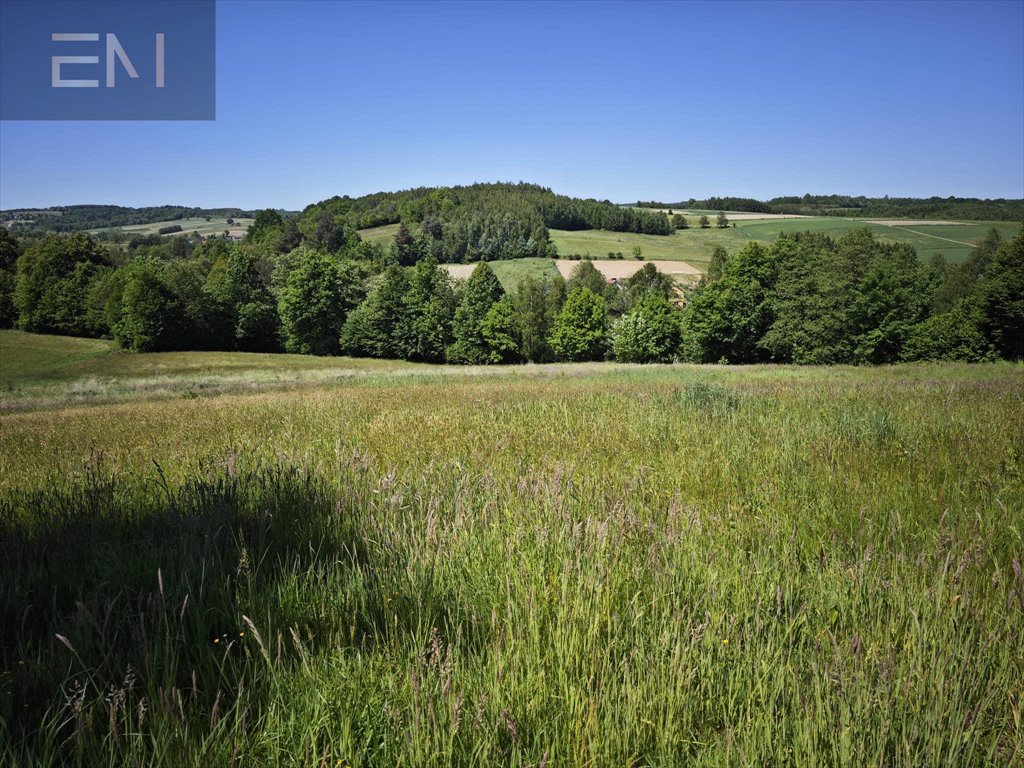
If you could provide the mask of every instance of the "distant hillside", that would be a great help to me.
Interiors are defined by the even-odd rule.
[[[636,205],[641,208],[718,210],[743,212],[865,218],[898,218],[940,220],[944,219],[982,221],[1024,221],[1024,199],[986,199],[949,197],[913,198],[874,198],[837,195],[805,195],[778,197],[763,201],[750,198],[728,197],[714,197],[703,200],[693,199],[672,203],[638,201]]]
[[[662,213],[618,206],[608,201],[574,198],[553,193],[550,189],[527,183],[480,183],[467,186],[410,189],[396,192],[382,192],[355,198],[337,196],[311,205],[288,221],[260,214],[249,235],[258,240],[273,240],[277,251],[305,240],[332,252],[356,230],[402,223],[399,260],[410,263],[427,254],[444,263],[550,256],[554,254],[549,238],[548,228],[571,231],[595,229],[665,236],[675,231],[668,217]]]
[[[0,222],[13,233],[25,235],[123,227],[192,218],[253,218],[253,212],[238,208],[225,208],[209,209],[171,205],[135,208],[111,205],[75,205],[71,206],[57,206],[41,209],[13,209],[0,211]]]
[[[546,227],[567,230],[599,229],[650,234],[670,234],[674,230],[664,215],[624,208],[608,201],[575,198],[557,194],[543,186],[521,183],[478,183],[466,186],[442,187],[424,187],[394,192],[380,192],[356,198],[335,197],[308,206],[301,214],[307,218],[325,212],[344,219],[357,229],[362,229],[401,222],[417,223],[430,219],[453,219],[468,211],[484,213],[501,212],[529,218]]]

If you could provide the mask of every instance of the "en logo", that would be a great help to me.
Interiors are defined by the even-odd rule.
[[[99,88],[99,79],[63,79],[61,72],[61,66],[69,65],[99,64],[99,56],[51,56],[51,88]],[[117,37],[114,33],[106,33],[106,76],[105,83],[107,88],[115,88],[115,58],[120,61],[130,78],[137,79],[139,75]],[[163,89],[165,82],[164,50],[165,38],[164,33],[155,33],[155,56],[156,64],[155,87]],[[54,42],[99,42],[99,33],[53,33],[50,38]]]

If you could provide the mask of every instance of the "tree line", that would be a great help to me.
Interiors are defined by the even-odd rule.
[[[881,243],[865,228],[835,240],[818,233],[782,235],[769,246],[752,242],[730,257],[718,250],[705,279],[687,303],[683,357],[697,362],[832,364],[871,364],[944,359],[971,361],[1024,358],[1024,230],[1007,242],[993,229],[963,264],[947,263],[941,256],[925,264],[910,245]]]
[[[402,222],[411,230],[423,229],[438,241],[436,247],[448,261],[492,260],[520,255],[548,255],[551,249],[547,228],[572,230],[593,229],[661,235],[670,235],[675,230],[665,214],[616,205],[610,202],[557,195],[547,188],[527,183],[481,183],[465,186],[414,189],[388,193],[377,193],[357,198],[335,197],[308,206],[292,221],[299,232],[308,233],[327,215],[346,228],[358,230]]]
[[[467,263],[529,257],[556,257],[558,251],[549,238],[548,227],[571,229],[598,229],[668,235],[676,228],[667,215],[617,206],[605,201],[583,200],[556,195],[547,189],[529,184],[477,184],[466,187],[428,188],[370,195],[360,198],[336,197],[309,206],[296,216],[288,218],[273,210],[257,212],[249,237],[269,252],[284,253],[302,244],[331,253],[339,253],[359,245],[358,229],[399,223],[395,252],[399,265],[409,266],[426,257],[442,263]],[[361,243],[363,257],[380,260],[382,256],[371,243]]]
[[[910,198],[849,196],[843,195],[806,195],[800,196],[781,196],[766,201],[739,197],[711,197],[704,200],[691,199],[674,203],[663,203],[652,201],[638,201],[637,206],[643,208],[717,210],[758,213],[866,218],[952,219],[983,221],[1024,221],[1024,199],[986,199],[950,197]]]
[[[628,362],[833,363],[872,364],[931,359],[981,360],[1024,358],[1024,232],[1006,242],[993,230],[962,264],[920,261],[910,245],[880,243],[865,229],[834,240],[817,232],[782,236],[770,245],[751,243],[732,255],[716,247],[707,274],[680,305],[672,281],[648,263],[630,279],[610,285],[589,260],[580,261],[570,277],[526,278],[506,292],[486,261],[479,263],[467,281],[454,281],[429,250],[402,257],[402,248],[421,248],[428,239],[398,235],[390,249],[368,248],[353,231],[341,229],[336,250],[319,246],[315,237],[286,251],[272,250],[259,238],[259,219],[245,242],[182,238],[144,239],[126,252],[81,232],[20,239],[0,228],[0,325],[34,332],[113,338],[125,349],[140,351],[212,349],[362,356],[460,364],[610,360]]]

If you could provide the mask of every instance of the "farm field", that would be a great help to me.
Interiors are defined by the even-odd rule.
[[[109,369],[116,381],[169,364],[179,396],[36,403],[32,410],[0,413],[0,764],[264,765],[288,754],[309,765],[1015,765],[1024,760],[1019,620],[1024,610],[1024,403],[1021,365],[928,364],[863,368],[566,365],[447,370],[392,363],[361,376],[253,391],[189,392],[191,371],[216,379],[271,370],[270,355],[182,353],[176,358],[133,354]],[[111,353],[65,340],[2,334],[2,368],[31,359],[18,386],[75,386],[75,353],[112,363]],[[282,379],[302,368],[292,356],[279,357]],[[309,367],[350,362],[307,358]]]
[[[622,253],[626,259],[632,259],[632,248],[640,246],[644,259],[655,260],[677,260],[684,261],[702,270],[706,269],[715,246],[722,245],[731,253],[740,248],[750,238],[737,234],[737,230],[711,228],[703,230],[696,228],[664,236],[614,232],[599,230],[572,231],[550,230],[550,237],[558,249],[559,256],[563,258],[570,255],[590,256],[595,259],[607,258],[608,253]]]
[[[805,218],[805,216],[798,214],[757,213],[733,211],[724,211],[730,219],[738,221],[749,220],[763,220]],[[711,219],[718,214],[719,210],[676,208],[665,208],[655,209],[644,207],[630,206],[630,208],[643,211],[656,210],[666,214],[683,214],[688,218],[693,216],[708,215]]]
[[[228,230],[234,236],[243,236],[254,220],[250,218],[234,218],[232,224],[228,224],[226,218],[211,217],[210,220],[200,217],[171,220],[140,225],[131,225],[119,228],[121,231],[149,235],[158,234],[160,228],[176,225],[182,226],[182,232],[172,234],[190,234],[195,231],[204,236],[219,235]],[[89,230],[93,235],[104,230]]]
[[[568,231],[551,229],[549,233],[562,258],[570,255],[591,256],[594,260],[606,258],[609,253],[622,253],[626,259],[632,259],[632,249],[639,245],[646,260],[684,261],[702,271],[706,269],[715,246],[721,245],[731,254],[750,241],[771,242],[782,232],[816,231],[838,238],[856,229],[867,227],[882,242],[903,242],[911,244],[924,261],[940,253],[951,261],[963,261],[975,245],[994,227],[1005,238],[1013,238],[1022,224],[1013,222],[915,223],[908,224],[895,220],[884,223],[880,220],[869,221],[828,217],[770,217],[745,214],[746,218],[736,221],[737,226],[724,229],[692,227],[667,236],[647,235],[596,230]],[[386,225],[359,232],[363,238],[387,245],[392,241],[398,225]]]
[[[867,227],[878,240],[885,242],[903,242],[912,245],[920,258],[927,261],[933,256],[941,254],[951,261],[961,261],[967,258],[972,248],[994,227],[1006,240],[1020,232],[1021,222],[973,222],[958,224],[920,224],[906,225],[894,220],[890,223],[883,224],[876,221],[871,223],[850,219],[840,219],[823,217],[764,222],[739,222],[736,230],[749,238],[770,241],[781,232],[817,231],[825,233],[832,237],[840,237],[855,229]]]

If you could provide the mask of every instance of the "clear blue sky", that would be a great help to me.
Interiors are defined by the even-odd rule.
[[[357,4],[218,1],[216,122],[3,122],[0,126],[0,208],[95,203],[299,208],[332,195],[495,180],[536,181],[563,193],[623,201],[733,195],[761,197],[810,192],[878,195],[1024,197],[1024,2],[797,3],[546,3]]]

